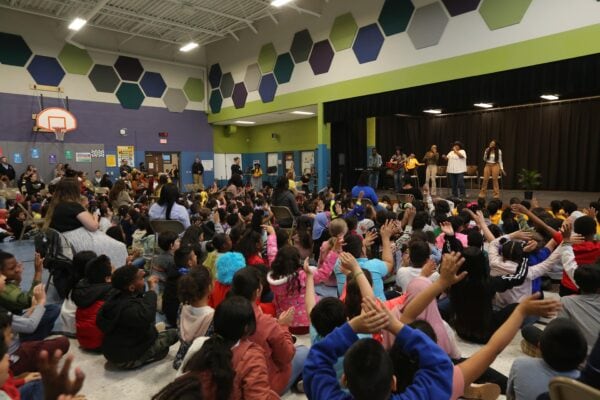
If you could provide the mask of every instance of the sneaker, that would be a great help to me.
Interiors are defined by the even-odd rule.
[[[472,384],[464,390],[463,398],[468,399],[493,400],[497,400],[501,393],[500,385],[492,383],[485,383],[483,384]]]

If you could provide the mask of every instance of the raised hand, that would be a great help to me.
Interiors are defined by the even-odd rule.
[[[340,265],[342,272],[346,275],[360,271],[360,266],[358,262],[355,257],[351,254],[346,252],[342,252],[339,257],[340,259]]]
[[[295,312],[295,310],[293,307],[290,307],[290,308],[282,312],[277,320],[280,325],[290,326],[293,321]]]
[[[520,240],[525,242],[529,242],[532,238],[532,234],[530,232],[520,231],[515,231],[517,232],[513,232],[510,236],[512,240]]]
[[[59,369],[59,363],[63,354],[60,350],[56,350],[51,357],[45,349],[39,353],[39,369],[42,377],[46,399],[53,399],[57,398],[61,395],[74,395],[82,388],[85,376],[80,368],[75,368],[75,378],[71,379],[69,375],[72,362],[73,362],[73,355],[68,355],[65,359],[62,369]]]
[[[443,233],[448,236],[454,236],[454,231],[451,223],[447,221],[445,222],[440,223],[440,227]]]
[[[523,251],[527,253],[530,253],[534,251],[537,247],[537,243],[535,240],[531,240],[526,243],[527,244],[523,247]]]
[[[528,211],[528,209],[524,206],[520,204],[514,204],[511,206],[511,210],[515,213],[520,214],[526,214]]]
[[[457,252],[452,252],[444,255],[440,268],[440,276],[439,280],[442,285],[446,288],[451,286],[459,282],[466,277],[468,271],[464,271],[459,274],[458,275],[458,271],[465,261],[461,254]]]
[[[436,264],[432,259],[428,259],[421,269],[421,276],[428,278],[435,272],[437,268]]]
[[[528,317],[528,315],[535,316],[546,317],[546,318],[555,316],[559,312],[562,307],[561,301],[554,299],[549,299],[539,300],[540,296],[540,293],[536,293],[521,301],[522,302],[517,306],[517,310],[518,310]]]
[[[34,287],[33,292],[33,298],[34,298],[37,305],[45,305],[46,301],[46,294],[44,284],[39,284]]]
[[[261,225],[262,228],[266,231],[267,235],[275,234],[275,231],[273,226],[268,224],[264,224],[266,225]]]
[[[365,237],[363,241],[363,246],[368,247],[372,245],[375,241],[378,235],[376,231],[368,231],[365,235]]]
[[[313,274],[313,272],[309,265],[309,259],[310,258],[306,257],[303,264],[303,269],[307,276],[312,276]]]
[[[41,272],[43,268],[44,258],[39,254],[41,253],[36,252],[35,255],[34,264],[34,268],[36,272]]]

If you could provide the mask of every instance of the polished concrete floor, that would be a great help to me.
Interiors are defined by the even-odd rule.
[[[86,375],[85,383],[81,392],[86,395],[87,399],[94,400],[125,398],[131,400],[137,400],[148,399],[175,378],[175,372],[171,365],[177,350],[177,345],[173,346],[168,357],[164,360],[147,366],[136,371],[124,372],[109,371],[105,369],[105,359],[101,356],[82,351],[75,340],[71,340],[71,346],[70,353],[75,356],[74,365],[80,367]],[[34,251],[32,241],[0,243],[0,250],[7,251],[14,254],[24,265],[23,287],[29,287],[33,274],[33,267]],[[519,345],[521,338],[519,333],[508,347],[497,358],[492,367],[507,375],[514,359],[522,355]],[[462,352],[463,357],[468,357],[482,346],[464,342],[459,340],[459,347]],[[305,399],[305,395],[287,394],[282,398],[287,400],[298,399]],[[305,335],[298,338],[298,344],[309,345],[309,337]]]

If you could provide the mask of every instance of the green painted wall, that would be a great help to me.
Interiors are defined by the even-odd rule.
[[[317,147],[317,117],[279,123],[246,127],[237,127],[237,131],[229,135],[226,133],[227,129],[223,126],[213,126],[214,138],[214,149],[215,153],[246,153],[269,152],[280,152],[313,149]],[[272,133],[276,133],[280,137],[276,140],[272,140]]]
[[[277,96],[273,102],[267,103],[256,101],[248,103],[241,110],[230,107],[222,109],[219,114],[208,114],[209,122],[215,122],[229,120],[308,105],[411,87],[512,69],[597,53],[600,52],[600,24],[590,26],[487,50],[401,69],[367,77],[360,78]]]

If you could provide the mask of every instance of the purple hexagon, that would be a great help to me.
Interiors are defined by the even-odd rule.
[[[28,66],[27,69],[38,85],[58,86],[66,74],[58,62],[56,58],[38,55],[36,54]]]
[[[355,41],[352,47],[357,59],[360,64],[370,62],[376,60],[383,44],[384,37],[380,30],[378,25],[376,23],[359,28]]]
[[[274,100],[275,95],[277,88],[277,83],[275,77],[273,73],[269,73],[269,74],[262,76],[261,82],[259,88],[259,92],[261,99],[264,103],[271,102]]]
[[[235,108],[239,109],[239,108],[244,108],[248,93],[245,86],[244,82],[240,82],[235,84],[232,96],[232,98]]]
[[[472,11],[476,11],[481,0],[442,0],[451,17],[455,16]]]
[[[131,81],[138,81],[141,76],[143,72],[143,68],[139,60],[135,58],[124,56],[119,56],[114,65],[115,68],[122,80]]]
[[[329,71],[334,56],[334,52],[329,40],[324,40],[314,44],[312,51],[309,58],[309,63],[315,75],[326,73]]]
[[[218,64],[213,64],[210,68],[208,78],[209,78],[209,82],[212,88],[214,89],[219,87],[221,82],[222,75],[222,71],[220,65]]]

